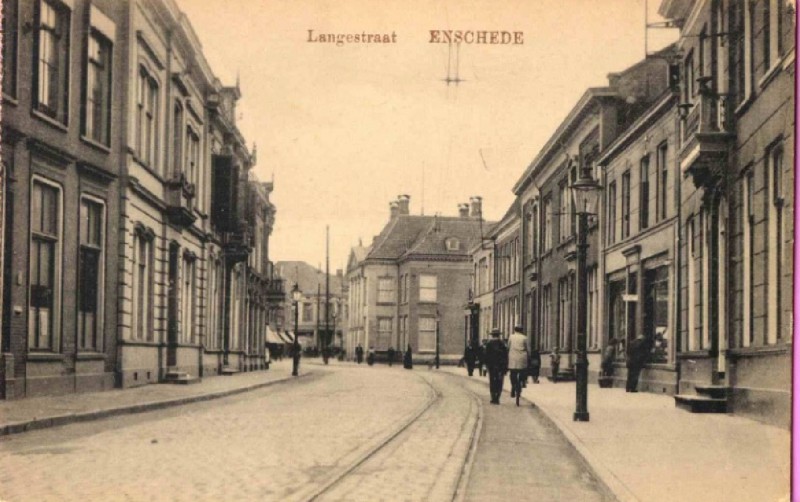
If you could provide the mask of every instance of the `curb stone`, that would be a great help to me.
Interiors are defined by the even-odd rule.
[[[132,404],[111,408],[79,412],[10,423],[0,426],[0,437],[74,423],[90,421],[121,415],[148,412],[188,404],[227,397],[294,380],[310,376],[314,372],[307,372],[295,377],[286,377],[239,388],[178,398]]]

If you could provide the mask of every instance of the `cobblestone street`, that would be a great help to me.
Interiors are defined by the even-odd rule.
[[[0,498],[5,501],[54,500],[208,500],[221,498],[243,500],[452,500],[455,493],[467,500],[523,493],[535,486],[549,486],[553,495],[563,488],[586,497],[580,500],[601,500],[597,485],[568,444],[528,405],[517,409],[510,401],[488,410],[485,385],[426,370],[405,371],[400,368],[308,365],[313,374],[303,379],[221,399],[162,410],[64,426],[6,437],[0,444]],[[520,428],[525,435],[531,427],[545,433],[535,436],[547,449],[517,446],[506,432]],[[520,470],[522,466],[531,466],[544,455],[557,468]]]

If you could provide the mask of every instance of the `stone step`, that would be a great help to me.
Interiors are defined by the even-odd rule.
[[[165,375],[164,383],[179,384],[184,384],[182,385],[200,383],[201,379],[196,377],[192,377],[192,376],[185,372],[171,371]]]
[[[728,400],[723,398],[716,398],[700,395],[674,395],[676,407],[695,413],[727,413]]]
[[[719,385],[696,385],[695,390],[698,395],[708,396],[708,397],[720,399],[728,399],[730,392],[730,387]]]

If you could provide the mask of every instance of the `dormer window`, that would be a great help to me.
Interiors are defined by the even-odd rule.
[[[449,251],[458,251],[460,247],[459,239],[455,238],[451,237],[452,238],[447,238],[445,241],[446,249]]]

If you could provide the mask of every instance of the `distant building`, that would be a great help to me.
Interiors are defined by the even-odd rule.
[[[326,322],[326,275],[324,271],[305,262],[297,261],[280,261],[275,264],[277,273],[283,280],[286,296],[283,312],[283,325],[276,325],[275,329],[296,332],[303,347],[314,347],[321,349],[326,340],[331,348],[342,348],[345,344],[343,335],[348,322],[348,307],[343,273],[341,269],[328,276],[328,289],[327,326]],[[294,318],[292,293],[295,283],[303,295],[298,307],[298,325],[294,327]]]
[[[472,258],[469,252],[482,239],[483,221],[480,197],[474,197],[469,207],[461,206],[459,217],[425,216],[411,215],[409,208],[410,199],[406,194],[391,203],[389,221],[367,250],[360,246],[352,251],[348,268],[351,314],[349,345],[361,344],[365,349],[373,348],[382,356],[390,346],[398,350],[410,345],[417,359],[433,359],[438,346],[442,359],[457,360],[464,351],[464,306],[472,281]]]
[[[521,276],[520,217],[519,202],[516,198],[509,207],[502,219],[494,226],[488,237],[494,242],[494,295],[492,303],[493,307],[493,328],[499,328],[503,338],[508,338],[516,325],[521,324],[521,292],[520,288]]]
[[[471,302],[468,306],[474,309],[473,315],[477,317],[474,319],[474,337],[479,342],[488,338],[491,330],[494,326],[494,307],[495,279],[495,261],[494,257],[495,249],[494,242],[487,236],[493,233],[493,225],[485,225],[484,230],[487,234],[486,238],[479,240],[469,252],[472,257],[473,273],[473,281],[471,293]],[[467,324],[469,331],[473,328]],[[473,334],[467,332],[468,337]]]

